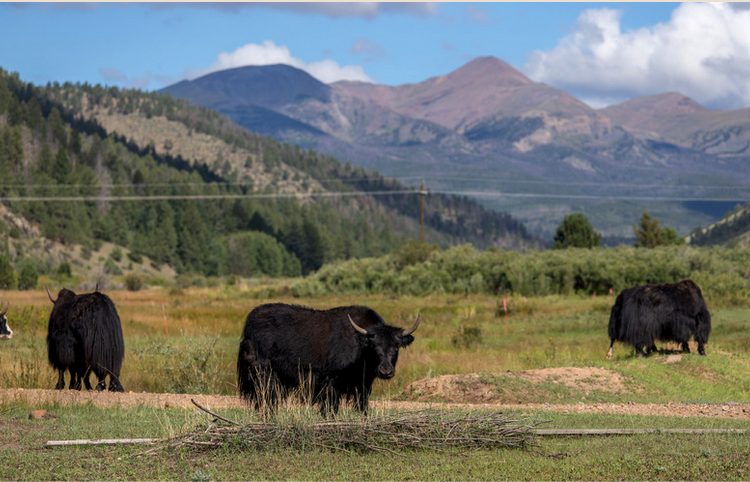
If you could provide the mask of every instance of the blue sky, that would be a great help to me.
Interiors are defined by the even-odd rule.
[[[153,90],[214,71],[244,65],[285,63],[304,69],[321,81],[360,80],[389,85],[415,83],[454,71],[475,57],[488,55],[504,60],[533,79],[568,91],[596,108],[635,97],[671,91],[680,92],[711,108],[732,109],[750,106],[750,10],[746,4],[702,3],[346,3],[304,3],[0,3],[0,68],[19,73],[22,80],[42,85],[48,82],[81,82]]]

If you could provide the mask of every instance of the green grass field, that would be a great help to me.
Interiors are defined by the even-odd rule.
[[[239,338],[246,314],[261,302],[283,301],[323,308],[347,304],[364,304],[378,311],[390,324],[408,327],[420,311],[424,322],[415,334],[416,341],[400,355],[395,379],[375,382],[373,400],[400,400],[409,398],[405,390],[413,382],[442,375],[479,374],[482,382],[492,388],[496,403],[664,403],[671,402],[706,403],[750,402],[750,309],[711,306],[713,329],[705,358],[692,353],[671,364],[666,353],[636,360],[631,349],[616,343],[614,359],[604,360],[609,341],[605,332],[613,297],[506,297],[507,317],[501,298],[484,295],[411,297],[357,296],[292,299],[285,288],[259,285],[253,288],[222,287],[213,289],[122,291],[107,292],[117,304],[127,344],[121,381],[126,391],[171,392],[236,395],[235,367]],[[149,445],[45,447],[45,441],[87,438],[175,437],[210,425],[213,418],[197,410],[48,405],[40,407],[14,401],[0,404],[0,480],[240,480],[606,480],[747,480],[750,476],[750,438],[741,434],[648,435],[542,438],[534,448],[518,449],[434,452],[430,450],[410,450],[393,455],[327,450],[312,446],[299,451],[273,445],[259,451],[231,442],[212,448],[167,448],[151,454]],[[58,378],[46,361],[46,323],[51,305],[45,293],[3,292],[0,297],[11,301],[9,316],[16,338],[0,343],[0,388],[52,388]],[[625,416],[526,411],[522,413],[552,428],[750,428],[749,419]],[[584,391],[549,380],[533,383],[513,375],[522,371],[563,367],[601,368],[618,374],[624,382],[621,389]],[[235,421],[257,416],[251,411],[233,409],[220,412]],[[29,411],[43,408],[57,417],[49,420],[28,420]]]

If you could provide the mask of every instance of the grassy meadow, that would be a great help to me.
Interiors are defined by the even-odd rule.
[[[508,297],[504,298],[485,294],[412,296],[358,295],[293,298],[288,284],[249,284],[177,290],[160,287],[141,291],[107,291],[119,310],[127,348],[121,379],[126,391],[236,395],[235,366],[241,330],[247,313],[260,303],[276,301],[290,302],[322,309],[345,304],[364,304],[376,310],[391,324],[408,328],[420,312],[423,322],[415,334],[416,341],[401,353],[394,380],[375,382],[373,400],[408,400],[407,387],[414,381],[446,375],[478,373],[494,389],[496,403],[665,403],[670,402],[709,403],[750,402],[750,309],[732,304],[715,306],[707,299],[714,326],[704,358],[690,353],[676,363],[667,363],[667,352],[636,360],[632,349],[616,343],[613,360],[606,360],[608,316],[615,295]],[[312,446],[301,451],[271,446],[264,450],[251,450],[230,442],[217,449],[178,448],[149,453],[149,446],[99,446],[44,448],[44,441],[87,438],[171,437],[214,423],[205,413],[182,409],[118,408],[102,409],[91,405],[38,407],[15,402],[0,404],[0,480],[88,480],[92,479],[271,480],[590,480],[613,479],[648,480],[747,480],[750,475],[750,452],[747,435],[732,434],[676,435],[663,434],[620,437],[546,438],[529,450],[426,451],[386,454],[334,451]],[[17,336],[0,344],[0,388],[53,388],[58,376],[46,362],[46,325],[51,306],[45,291],[0,292],[0,299],[10,300],[9,321]],[[732,419],[596,415],[533,412],[524,414],[555,428],[750,428],[748,420]],[[535,384],[508,373],[556,367],[597,367],[617,372],[625,381],[621,391],[597,390],[586,393],[550,380]],[[28,420],[29,411],[44,407],[57,417],[52,420]],[[233,409],[220,412],[233,420],[253,419],[253,412]]]

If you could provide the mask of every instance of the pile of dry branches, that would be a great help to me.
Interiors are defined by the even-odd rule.
[[[370,451],[400,455],[397,451],[426,449],[440,451],[447,449],[469,449],[514,447],[521,448],[535,444],[534,430],[538,423],[531,424],[525,419],[509,417],[500,412],[424,410],[410,411],[371,417],[357,416],[351,419],[311,420],[299,418],[283,421],[238,423],[220,416],[195,403],[198,407],[217,418],[209,426],[172,441],[169,446],[217,447],[231,445],[261,450],[274,449],[302,449],[316,447],[348,451]]]

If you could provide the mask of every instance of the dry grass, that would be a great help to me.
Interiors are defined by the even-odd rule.
[[[213,417],[214,421],[148,452],[154,453],[166,448],[190,447],[217,448],[230,445],[262,451],[284,449],[303,450],[307,447],[354,452],[374,452],[404,456],[405,450],[431,450],[439,452],[456,449],[461,451],[482,449],[523,448],[536,445],[534,430],[539,424],[522,417],[513,417],[494,411],[424,410],[389,413],[368,417],[338,417],[332,420],[310,420],[305,408],[299,406],[275,415],[271,421],[237,422],[212,412],[193,401],[195,405]]]
[[[635,363],[631,349],[618,343],[613,361],[606,361],[608,311],[614,297],[569,297],[507,298],[508,316],[497,312],[503,298],[481,295],[433,295],[424,297],[369,295],[330,296],[316,299],[291,298],[282,284],[257,281],[236,286],[174,290],[155,288],[134,292],[122,290],[105,291],[115,302],[123,324],[126,352],[121,381],[127,391],[165,393],[178,388],[183,393],[236,395],[236,356],[246,314],[261,303],[280,301],[322,309],[355,303],[372,307],[390,324],[408,328],[420,311],[423,322],[415,334],[416,342],[401,351],[394,379],[374,381],[373,400],[400,400],[411,382],[447,375],[476,373],[489,376],[534,369],[569,367],[603,367],[639,381],[639,388],[647,387],[659,399],[690,400],[679,387],[703,383],[702,389],[691,393],[695,399],[738,400],[748,371],[745,366],[750,345],[745,327],[746,310],[714,310],[715,329],[711,336],[707,357],[688,356],[678,365],[661,366],[660,357]],[[0,384],[5,387],[52,388],[57,376],[46,362],[46,323],[52,306],[43,290],[0,292],[0,299],[10,300],[9,320],[17,337],[0,344]],[[544,387],[565,402],[586,394],[555,383],[522,383],[513,379],[516,389]],[[478,344],[458,347],[452,341],[463,324],[479,328]],[[596,396],[608,401],[615,396],[604,392]],[[673,378],[678,385],[666,384],[661,377]]]

